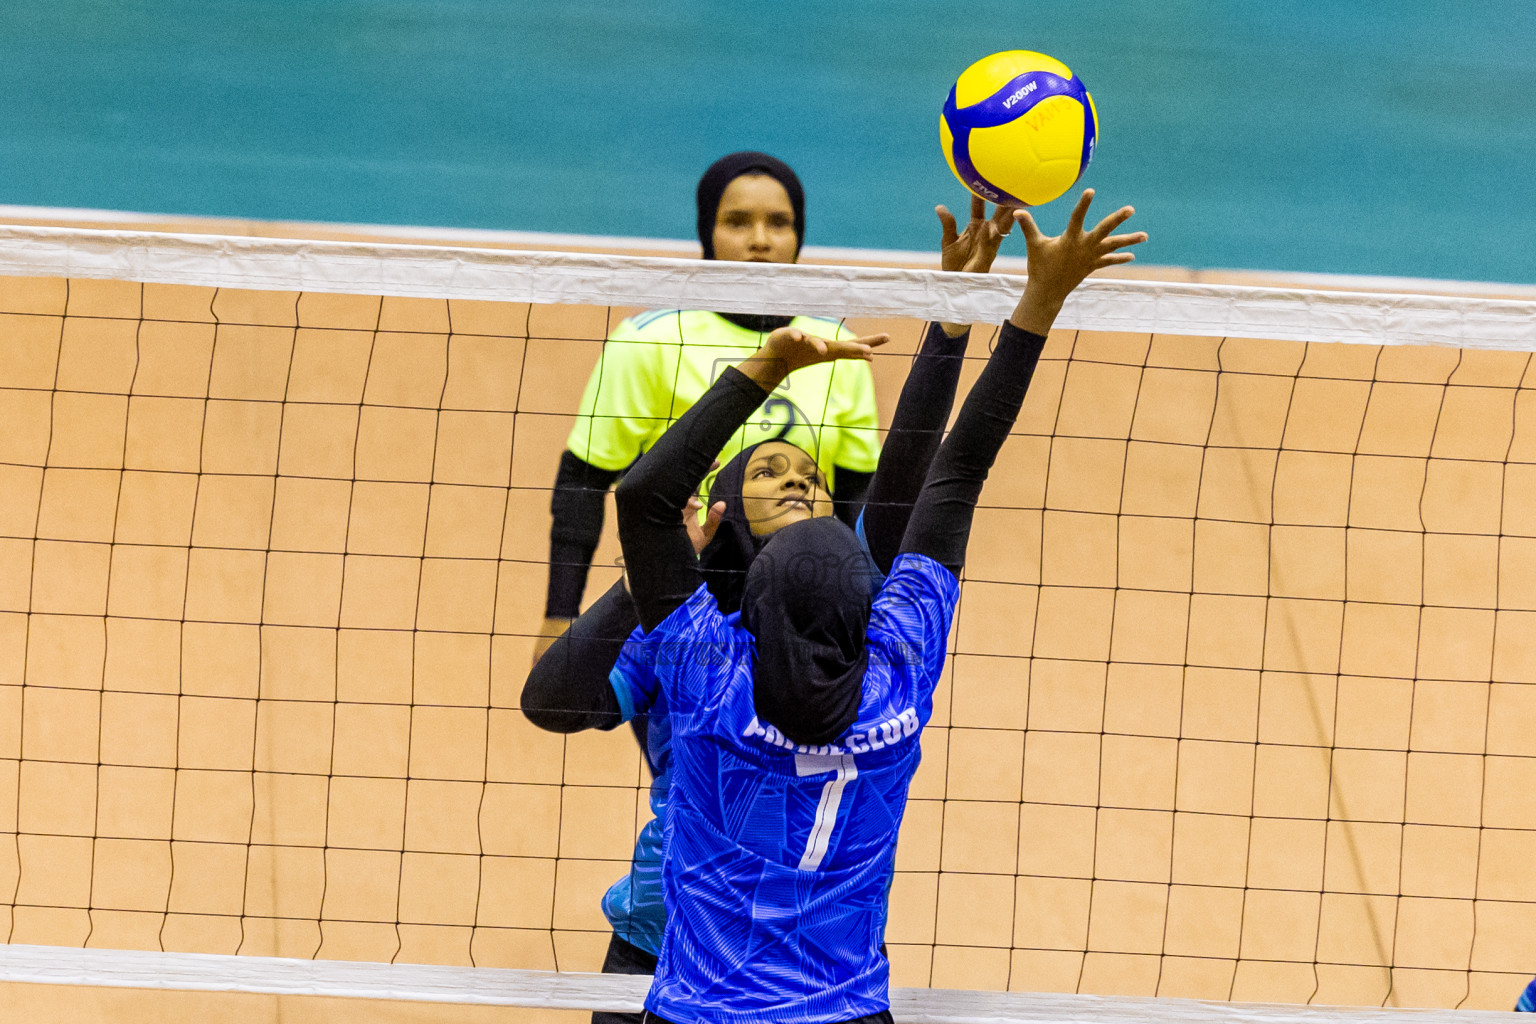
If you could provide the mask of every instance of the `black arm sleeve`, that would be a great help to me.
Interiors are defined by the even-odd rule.
[[[568,450],[562,454],[551,499],[552,516],[549,578],[545,611],[546,617],[574,618],[578,615],[592,557],[601,536],[604,517],[604,494],[620,473],[602,469],[585,462]]]
[[[1005,323],[994,353],[964,402],[955,426],[941,445],[914,508],[901,545],[901,551],[924,554],[958,575],[963,563],[977,499],[990,468],[1016,420],[1046,339]]]
[[[900,547],[912,510],[940,444],[949,419],[969,338],[969,332],[951,339],[937,322],[930,324],[905,381],[864,507],[864,535],[879,572],[888,575]]]
[[[632,594],[643,630],[649,632],[696,591],[702,580],[695,553],[682,521],[681,510],[708,472],[714,459],[730,438],[768,396],[757,384],[733,367],[726,369],[701,399],[676,421],[628,472],[616,491],[619,534]]]
[[[855,525],[859,513],[863,507],[874,474],[862,472],[839,466],[836,469],[837,486],[832,495],[834,515],[851,528]]]
[[[639,621],[621,578],[582,615],[578,617],[535,664],[526,681],[521,698],[521,709],[535,726],[556,733],[570,733],[592,728],[610,729],[621,723],[621,710],[608,676],[617,660],[623,644]]]

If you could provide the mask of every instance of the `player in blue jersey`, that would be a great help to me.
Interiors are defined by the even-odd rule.
[[[1521,995],[1515,1007],[1516,1012],[1536,1012],[1536,979],[1532,980]]]
[[[615,930],[601,969],[608,973],[653,973],[665,924],[660,875],[660,855],[669,781],[670,729],[664,700],[651,675],[651,650],[642,642],[634,609],[620,581],[581,615],[530,672],[520,704],[535,725],[557,732],[612,728],[627,720],[634,728],[652,775],[650,800],[654,816],[637,839],[630,871],[610,888],[603,900],[603,911]],[[931,324],[908,374],[857,529],[881,575],[890,570],[916,497],[948,420],[969,336],[967,325]],[[746,570],[768,536],[784,521],[778,506],[802,494],[822,513],[827,491],[820,469],[807,453],[783,441],[767,441],[743,450],[718,472],[709,490],[710,518],[693,533],[703,575],[723,614],[737,614]],[[941,265],[945,270],[987,273],[1013,221],[1006,207],[987,218],[983,202],[974,199],[969,224],[962,231],[945,207],[936,208],[942,226]],[[630,1024],[640,1015],[594,1013],[594,1024]]]
[[[704,582],[677,510],[705,477],[714,454],[788,372],[841,357],[867,359],[881,339],[825,340],[791,328],[775,330],[755,355],[721,378],[641,459],[618,489],[619,526],[630,586],[672,730],[671,783],[661,869],[668,924],[645,1010],[661,1024],[820,1024],[888,1022],[888,963],[882,953],[886,891],[908,787],[920,757],[918,737],[931,712],[976,500],[991,464],[1016,418],[1047,333],[1066,296],[1094,269],[1127,261],[1144,234],[1111,235],[1133,212],[1125,207],[1088,232],[1082,227],[1092,193],[1085,192],[1061,237],[1044,237],[1026,211],[1017,212],[1029,249],[1030,281],[928,474],[889,575],[872,598],[869,583],[876,570],[852,530],[808,507],[792,507],[745,572],[739,619],[729,620]]]

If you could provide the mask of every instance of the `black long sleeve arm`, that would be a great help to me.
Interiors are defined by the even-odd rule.
[[[621,723],[622,712],[609,678],[624,643],[639,621],[622,578],[576,619],[535,664],[526,680],[521,697],[521,708],[530,721],[539,728],[558,733],[571,733],[593,728],[610,729]]]
[[[738,428],[768,396],[756,383],[734,368],[727,368],[701,399],[679,418],[628,472],[616,491],[620,541],[633,597],[643,629],[649,632],[696,591],[702,580],[695,553],[679,513],[708,472],[715,457]]]
[[[601,536],[604,517],[604,494],[620,473],[592,466],[568,450],[562,454],[551,499],[552,516],[549,577],[545,616],[557,618],[575,618],[579,613],[592,557]]]
[[[832,494],[834,515],[851,528],[855,526],[859,512],[863,508],[874,474],[853,470],[839,465],[836,469],[836,486]]]
[[[943,437],[953,405],[970,331],[951,339],[937,322],[930,324],[906,378],[864,507],[864,535],[879,572],[888,574],[897,555],[915,503]]]
[[[963,563],[977,499],[995,458],[1016,420],[1046,339],[1005,323],[993,355],[966,398],[954,428],[940,446],[914,508],[901,545],[901,551],[927,555],[958,575]]]

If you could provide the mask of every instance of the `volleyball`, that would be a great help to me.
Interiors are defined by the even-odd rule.
[[[985,200],[1009,206],[1036,206],[1061,196],[1077,181],[1092,159],[1097,133],[1096,112],[1091,95],[1068,67],[1050,56],[1030,51],[1015,50],[996,53],[972,64],[959,77],[949,93],[940,120],[941,145],[951,170],[968,189]]]

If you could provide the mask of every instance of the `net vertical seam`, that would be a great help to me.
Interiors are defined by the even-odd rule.
[[[300,293],[295,293],[293,301],[293,329],[289,337],[287,365],[284,374],[283,399],[279,405],[276,449],[273,455],[272,496],[268,509],[266,550],[263,554],[261,576],[261,602],[256,614],[257,621],[252,624],[256,637],[256,674],[251,723],[251,758],[249,774],[251,805],[246,844],[246,885],[242,894],[241,917],[241,941],[235,953],[244,949],[249,937],[246,924],[250,920],[251,854],[255,847],[255,826],[259,801],[257,782],[262,724],[264,673],[266,667],[265,630],[267,591],[271,576],[269,563],[276,511],[276,486],[281,470],[283,424],[286,418],[288,393],[292,380],[293,357],[298,332]],[[281,848],[276,833],[271,836],[273,904],[270,908],[275,944],[282,941],[277,935],[276,921],[280,919],[277,899],[279,870],[275,851]],[[217,330],[211,366],[218,359]]]
[[[1385,1006],[1392,998],[1396,990],[1395,950],[1397,917],[1401,906],[1401,860],[1403,837],[1409,824],[1408,801],[1413,753],[1416,747],[1414,727],[1418,711],[1418,688],[1424,668],[1422,661],[1422,639],[1428,601],[1427,584],[1427,556],[1429,529],[1424,514],[1424,505],[1428,493],[1430,472],[1435,459],[1435,449],[1445,408],[1446,396],[1452,380],[1463,361],[1463,353],[1458,350],[1456,361],[1440,384],[1440,395],[1424,461],[1425,470],[1416,507],[1419,524],[1419,599],[1417,632],[1421,642],[1415,645],[1415,664],[1410,689],[1408,732],[1403,759],[1402,829],[1399,836],[1398,892],[1394,905],[1394,923],[1393,946],[1386,957],[1389,985],[1379,1005]]]
[[[340,682],[342,661],[342,638],[341,611],[346,590],[357,475],[357,456],[360,445],[362,414],[369,375],[381,325],[383,300],[380,296],[369,335],[368,351],[363,378],[359,388],[351,456],[351,478],[348,482],[346,519],[341,540],[341,567],[336,624],[333,641],[332,710],[332,744],[325,796],[325,819],[322,832],[321,893],[322,918],[318,927],[318,945],[316,955],[326,942],[326,923],[323,916],[324,905],[330,889],[331,805],[336,779],[336,730],[341,704]],[[397,952],[399,938],[396,928]]]
[[[1367,388],[1367,396],[1351,451],[1350,464],[1344,521],[1345,539],[1343,575],[1344,619],[1341,623],[1340,645],[1335,675],[1334,702],[1331,728],[1326,738],[1329,746],[1327,786],[1323,843],[1322,879],[1326,889],[1327,854],[1331,824],[1335,761],[1339,748],[1339,691],[1344,672],[1344,640],[1350,600],[1350,560],[1349,555],[1353,533],[1354,488],[1355,474],[1370,408],[1370,402],[1375,393],[1385,347],[1378,347],[1372,361],[1371,378]],[[1319,942],[1321,929],[1321,902],[1319,908]]]
[[[187,571],[183,582],[181,620],[177,625],[177,668],[174,730],[173,734],[171,811],[168,830],[171,865],[167,889],[167,914],[157,935],[157,941],[164,950],[166,929],[170,926],[172,897],[174,893],[176,875],[177,811],[181,771],[180,757],[183,702],[185,698],[185,629],[190,603],[190,570],[197,518],[197,510],[203,475],[201,471],[206,434],[207,414],[212,384],[214,342],[210,341],[208,370],[203,382],[198,435],[197,469],[193,471],[192,514],[188,517],[186,540]],[[218,316],[215,307],[219,290],[211,289],[208,300],[208,313],[216,335]]]
[[[521,348],[517,391],[513,401],[511,438],[508,455],[507,492],[502,503],[502,512],[497,543],[496,574],[492,600],[490,634],[488,639],[486,668],[487,676],[485,732],[480,796],[476,809],[476,843],[479,850],[474,913],[471,925],[469,957],[472,966],[479,966],[475,951],[475,943],[480,933],[482,902],[485,886],[485,866],[486,862],[484,824],[486,799],[491,785],[491,747],[493,735],[491,724],[495,701],[493,690],[495,680],[497,621],[500,613],[502,596],[502,557],[507,530],[512,478],[512,459],[516,449],[518,410],[521,405],[521,391],[526,371],[529,325],[525,322],[525,335]],[[449,307],[449,379],[453,373],[452,344],[455,337],[451,301]]]
[[[1349,484],[1344,521],[1345,558],[1342,572],[1343,600],[1341,607],[1340,644],[1334,667],[1334,703],[1331,729],[1319,739],[1326,739],[1328,764],[1323,829],[1323,847],[1319,878],[1318,921],[1314,938],[1313,963],[1313,989],[1307,1000],[1310,1005],[1321,989],[1321,976],[1317,970],[1324,912],[1323,904],[1327,895],[1328,853],[1332,843],[1336,759],[1340,748],[1337,731],[1338,725],[1339,683],[1343,674],[1344,640],[1350,600],[1349,575],[1349,553],[1352,522],[1354,473],[1377,380],[1383,349],[1378,347],[1372,362],[1372,372],[1351,455]],[[1364,869],[1358,848],[1353,842],[1347,842],[1347,849],[1352,857],[1357,875],[1364,878]],[[1340,821],[1353,821],[1343,812],[1341,803]]]
[[[1167,943],[1176,865],[1179,855],[1178,826],[1180,815],[1177,798],[1181,757],[1176,745],[1174,785],[1174,806],[1170,816],[1169,861],[1169,882],[1164,910],[1162,937],[1154,993],[1161,993],[1164,971],[1167,959]],[[1191,562],[1189,570],[1189,590],[1185,597],[1185,628],[1181,655],[1184,663],[1180,671],[1178,744],[1182,743],[1184,732],[1185,699],[1193,623],[1195,529],[1198,518],[1198,495],[1199,487],[1197,482],[1197,500],[1196,517],[1191,523]],[[1156,345],[1156,334],[1151,334],[1146,355],[1141,367],[1131,427],[1131,437],[1135,436],[1135,411],[1139,410],[1142,390],[1146,385],[1146,372],[1151,364],[1153,350]],[[1117,584],[1119,580],[1120,554],[1120,525],[1123,514],[1125,486],[1129,478],[1129,439],[1125,467],[1122,474],[1121,497],[1121,514],[1117,515],[1116,556]],[[1217,405],[1216,394],[1213,390],[1211,409],[1205,431],[1205,444],[1200,446],[1200,475],[1204,473],[1205,461],[1214,426]],[[1233,970],[1235,976],[1237,960],[1233,959]],[[1210,371],[1191,370],[1202,374]],[[1219,368],[1215,375],[1219,382]]]
[[[110,638],[108,628],[112,602],[112,570],[115,560],[117,525],[121,509],[123,481],[127,459],[128,425],[131,414],[131,397],[140,366],[140,335],[143,323],[145,284],[138,287],[139,318],[136,322],[134,337],[134,364],[123,403],[123,440],[120,455],[120,466],[117,471],[118,485],[111,532],[112,542],[108,547],[107,573],[102,612],[102,662],[97,701],[96,752],[93,828],[93,836],[91,841],[90,872],[86,902],[88,927],[83,944],[88,947],[96,927],[96,850],[101,841],[101,826],[102,752],[106,697],[107,650]],[[61,343],[60,360],[62,365],[63,349]],[[167,906],[170,893],[167,887]]]
[[[441,436],[442,402],[447,386],[447,338],[444,342],[444,375],[433,416],[432,457],[427,468],[427,484],[428,504],[423,530],[421,555],[417,558],[416,589],[411,630],[410,702],[408,708],[406,768],[406,782],[402,823],[402,850],[400,864],[400,881],[396,895],[396,928],[402,947],[396,950],[392,963],[398,958],[403,949],[402,906],[405,892],[404,869],[410,829],[413,782],[417,781],[412,764],[415,751],[415,728],[418,703],[418,647],[421,631],[422,586],[426,568],[425,539],[426,522],[430,522],[432,488]],[[417,927],[435,927],[419,923]],[[382,325],[382,302],[379,321]],[[432,852],[422,856],[435,856]]]

